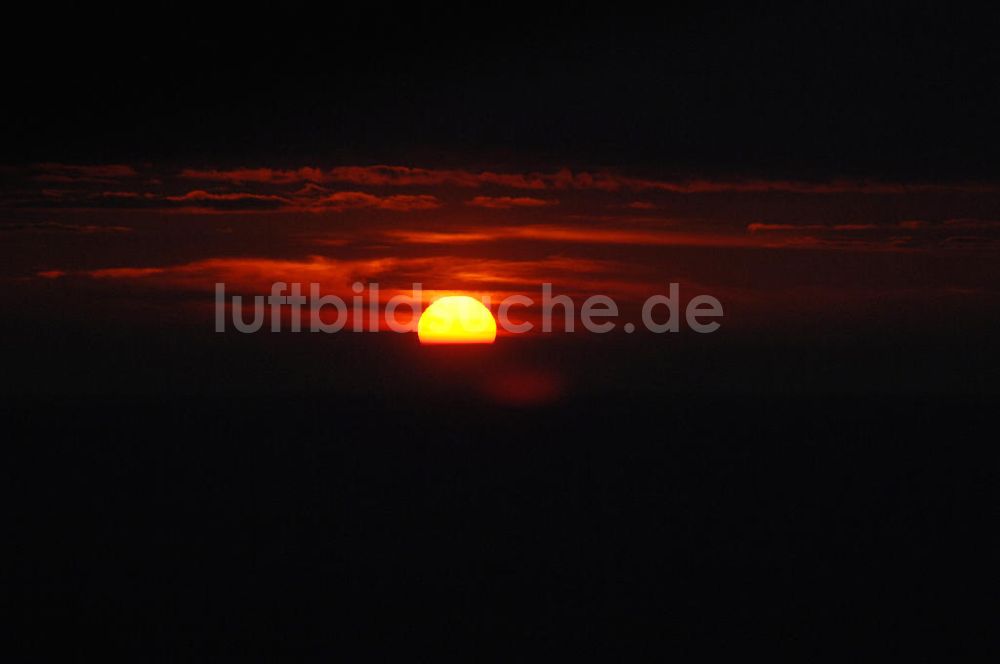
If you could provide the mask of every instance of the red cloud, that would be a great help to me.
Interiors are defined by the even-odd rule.
[[[751,233],[755,233],[771,231],[787,231],[792,232],[806,230],[825,230],[824,226],[816,224],[801,224],[803,225],[789,224],[763,223],[755,222],[747,225],[747,230]]]
[[[193,190],[182,195],[170,196],[165,196],[163,200],[179,202],[202,201],[259,201],[288,202],[288,199],[274,195],[266,195],[240,192],[228,193],[217,193],[207,192],[203,190]]]
[[[518,207],[541,207],[558,204],[558,201],[527,197],[500,197],[478,196],[467,202],[467,205],[496,209],[506,209]]]
[[[117,178],[137,176],[137,172],[132,166],[120,164],[90,165],[80,165],[56,163],[37,163],[34,168],[43,172],[90,177]]]
[[[113,279],[126,279],[147,277],[162,274],[168,271],[166,268],[153,267],[121,267],[117,268],[106,268],[89,271],[85,274],[94,278],[102,279],[106,278]]]
[[[372,208],[399,212],[434,209],[440,206],[440,202],[435,196],[427,195],[397,195],[382,197],[360,191],[345,191],[328,195],[308,204],[307,209],[314,211],[322,211],[326,210],[339,211],[360,208]]]
[[[475,176],[468,172],[457,170],[437,170],[396,166],[376,165],[378,166],[346,166],[334,168],[329,173],[329,180],[372,186],[453,185],[465,187],[473,187],[478,186]]]
[[[233,290],[266,291],[275,280],[306,283],[317,282],[333,288],[338,292],[348,293],[351,282],[364,279],[378,280],[382,284],[381,295],[386,298],[402,289],[406,291],[413,282],[423,282],[425,295],[429,298],[456,291],[471,290],[501,298],[526,286],[535,286],[553,277],[566,284],[583,289],[615,286],[623,292],[631,292],[637,285],[615,281],[629,267],[615,261],[554,256],[528,261],[447,256],[393,257],[341,260],[316,255],[298,259],[284,259],[261,257],[215,257],[172,265],[114,267],[68,273],[54,269],[39,277],[80,276],[103,280],[135,280],[152,287],[196,289],[211,289],[215,282],[225,282]],[[437,285],[447,285],[448,291],[438,290]]]
[[[531,172],[521,173],[504,173],[414,168],[402,166],[377,165],[373,166],[347,166],[335,168],[325,174],[324,179],[374,186],[448,185],[472,188],[487,185],[513,189],[534,190],[592,190],[610,192],[624,191],[657,191],[673,193],[761,193],[773,192],[815,194],[859,193],[872,194],[896,194],[938,192],[966,192],[983,193],[1000,191],[996,183],[965,183],[944,184],[928,183],[900,183],[844,179],[824,181],[768,180],[763,179],[725,180],[692,179],[684,180],[664,180],[630,177],[608,172],[595,173],[579,172],[563,169],[550,173]]]
[[[213,170],[183,169],[180,174],[181,178],[189,179],[238,183],[262,183],[285,184],[306,181],[321,181],[324,177],[322,172],[319,168],[304,167],[299,169],[285,170],[266,168],[242,168],[227,170]]]
[[[546,175],[532,173],[511,173],[477,172],[454,169],[427,169],[402,166],[376,165],[372,166],[345,166],[332,169],[328,175],[328,180],[373,186],[451,186],[474,188],[484,185],[492,185],[516,189],[543,190],[551,187]]]
[[[92,165],[78,165],[47,162],[32,165],[31,170],[40,172],[32,176],[37,181],[65,183],[111,183],[119,179],[135,177],[139,174],[132,166],[120,164]]]
[[[629,176],[611,172],[592,172],[563,169],[550,172],[502,172],[424,168],[381,164],[377,165],[345,165],[326,170],[309,166],[291,169],[257,168],[211,169],[185,168],[178,174],[181,179],[236,184],[256,183],[279,186],[292,184],[337,182],[376,187],[442,186],[468,188],[493,187],[506,189],[536,191],[556,190],[658,192],[684,194],[738,193],[861,194],[884,194],[891,195],[954,192],[977,193],[999,193],[1000,185],[992,182],[922,183],[887,182],[863,179],[839,179],[820,181],[777,179],[665,179]],[[33,179],[52,182],[106,182],[139,176],[132,166],[120,164],[84,165],[42,163],[32,166]],[[642,201],[629,205],[641,209],[648,209]]]
[[[132,227],[117,225],[83,224],[48,221],[28,222],[0,225],[0,232],[56,233],[102,234],[107,233],[127,233],[132,231]]]

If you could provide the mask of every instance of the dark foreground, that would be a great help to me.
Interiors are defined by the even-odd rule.
[[[38,657],[58,647],[83,658],[124,654],[145,659],[294,657],[325,658],[403,648],[411,659],[429,659],[442,650],[467,657],[553,655],[595,651],[703,653],[720,648],[799,653],[815,658],[847,653],[958,656],[985,645],[995,625],[984,601],[992,599],[996,467],[992,403],[969,398],[847,398],[645,397],[641,400],[580,397],[544,406],[515,408],[453,399],[387,400],[306,397],[182,399],[8,399],[3,408],[10,437],[4,451],[8,549],[15,557],[5,574],[17,648]]]

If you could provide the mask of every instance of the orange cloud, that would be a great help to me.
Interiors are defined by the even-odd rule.
[[[454,232],[417,231],[404,229],[384,231],[383,235],[394,240],[415,244],[460,244],[508,240],[527,240],[569,243],[674,246],[746,246],[752,243],[744,236],[687,232],[583,227],[563,225],[527,225],[461,229]]]
[[[500,237],[496,232],[471,230],[450,232],[446,231],[393,230],[382,232],[385,237],[408,244],[464,244],[493,241]],[[329,242],[325,237],[323,241],[324,245]],[[334,239],[333,242],[341,242],[341,239]]]

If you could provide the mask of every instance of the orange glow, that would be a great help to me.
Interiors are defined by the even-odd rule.
[[[497,334],[496,323],[490,311],[480,301],[468,296],[447,296],[434,301],[423,313],[418,322],[418,337],[422,344],[460,344],[493,343]]]

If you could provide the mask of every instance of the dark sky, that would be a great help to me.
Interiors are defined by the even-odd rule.
[[[0,220],[5,311],[11,332],[34,342],[37,327],[55,328],[69,358],[90,357],[66,330],[94,324],[98,336],[113,328],[143,349],[140,321],[173,336],[176,324],[211,336],[210,298],[217,280],[256,294],[277,279],[308,282],[319,274],[339,293],[357,279],[402,289],[417,280],[430,289],[534,294],[545,280],[577,294],[608,293],[632,305],[678,281],[689,296],[707,291],[724,300],[728,318],[721,339],[733,352],[761,338],[805,345],[824,367],[861,367],[825,356],[822,344],[836,343],[878,359],[881,347],[909,343],[908,358],[933,346],[945,369],[915,377],[884,367],[831,381],[860,391],[883,382],[899,389],[993,385],[992,378],[947,368],[955,348],[978,354],[996,312],[1000,184],[998,13],[922,3],[876,9],[860,4],[770,6],[688,3],[641,10],[615,8],[547,10],[501,4],[455,10],[271,6],[231,13],[167,4],[104,13],[84,5],[60,13],[43,9],[9,24],[1,46],[6,63]],[[819,385],[832,384],[794,352],[768,366]],[[765,371],[732,369],[735,384],[768,383]],[[47,374],[28,361],[21,374],[48,387]],[[174,363],[164,351],[145,370],[152,376]]]
[[[446,11],[291,7],[283,3],[240,15],[165,5],[104,14],[86,6],[53,16],[49,11],[8,24],[3,47],[8,69],[3,129],[6,161],[176,162],[218,165],[333,163],[410,163],[494,167],[506,164],[629,168],[662,175],[867,176],[887,178],[972,179],[996,177],[1000,157],[998,76],[997,13],[920,2],[894,8],[832,3],[781,8],[738,4],[674,3],[640,12],[612,7],[551,11],[501,4]]]

